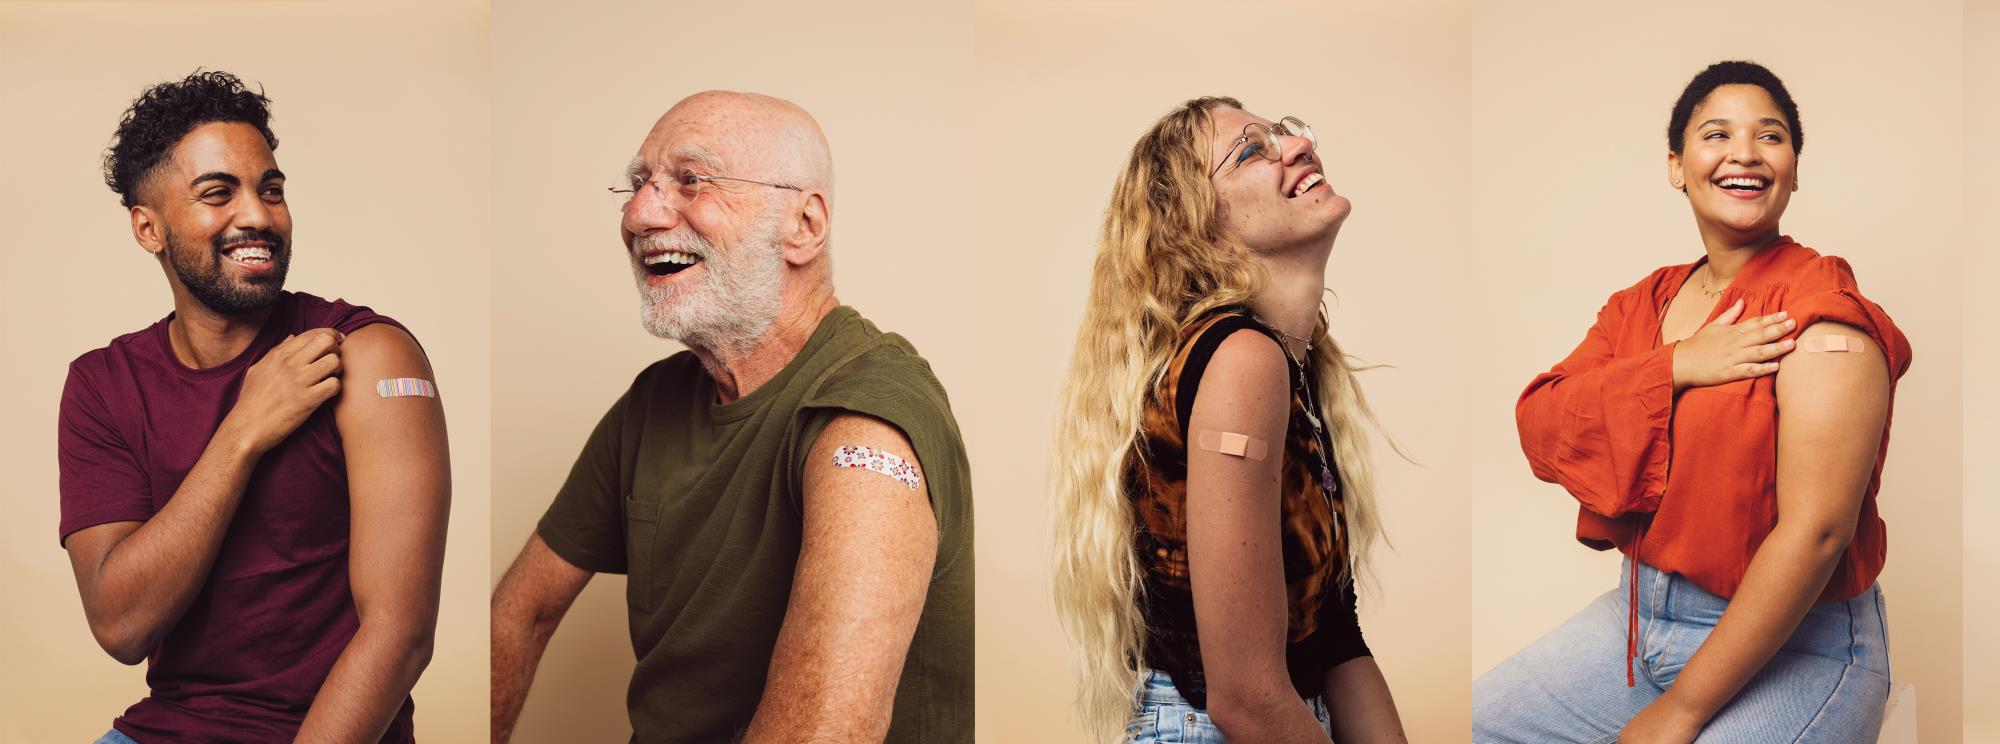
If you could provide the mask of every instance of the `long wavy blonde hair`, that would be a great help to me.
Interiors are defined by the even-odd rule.
[[[1210,110],[1219,106],[1243,108],[1234,98],[1206,97],[1191,100],[1165,116],[1140,138],[1115,184],[1098,243],[1089,296],[1060,404],[1051,477],[1054,496],[1054,590],[1057,609],[1080,663],[1079,713],[1090,733],[1114,739],[1131,711],[1133,687],[1141,671],[1147,628],[1138,606],[1144,578],[1135,548],[1136,522],[1126,477],[1137,456],[1142,410],[1157,388],[1187,324],[1219,308],[1247,304],[1264,281],[1261,269],[1246,246],[1220,229],[1218,196],[1208,177]],[[1323,314],[1313,331],[1314,386],[1341,470],[1349,552],[1340,580],[1351,581],[1379,530],[1374,507],[1367,430],[1374,422],[1348,360],[1329,335]]]

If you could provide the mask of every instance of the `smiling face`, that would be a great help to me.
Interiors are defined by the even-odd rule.
[[[1758,85],[1735,84],[1719,86],[1696,106],[1683,133],[1682,153],[1669,155],[1669,181],[1675,188],[1683,188],[1703,232],[1748,241],[1775,236],[1792,192],[1797,190],[1797,161],[1791,126],[1769,93]]]
[[[267,307],[281,292],[289,264],[291,221],[284,191],[285,174],[278,170],[271,148],[255,127],[238,121],[203,124],[190,131],[148,177],[141,205],[133,209],[141,225],[141,245],[162,258],[171,270],[170,282],[208,308],[222,314],[241,314]]]
[[[1251,129],[1247,142],[1242,139],[1251,123],[1271,127],[1273,122],[1233,107],[1221,106],[1210,110],[1213,128],[1208,145],[1210,169],[1221,167],[1211,178],[1218,195],[1222,228],[1258,254],[1282,253],[1300,247],[1323,247],[1330,245],[1351,209],[1349,200],[1335,192],[1310,141],[1301,136],[1278,136],[1278,157],[1273,161],[1264,151],[1264,138]]]
[[[742,143],[774,140],[777,136],[757,101],[728,95],[705,95],[683,101],[662,117],[642,144],[629,170],[640,186],[622,212],[621,232],[640,293],[642,322],[653,334],[705,349],[743,348],[763,334],[780,312],[786,271],[783,238],[790,199],[799,192],[735,180],[700,181],[691,176],[723,176],[775,183],[786,182],[776,162]]]

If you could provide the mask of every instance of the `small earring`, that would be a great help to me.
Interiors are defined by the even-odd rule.
[[[1682,183],[1680,179],[1674,179],[1672,182],[1673,187],[1678,188],[1682,188]]]

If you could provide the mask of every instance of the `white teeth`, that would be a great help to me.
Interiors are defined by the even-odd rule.
[[[1768,183],[1764,179],[1753,177],[1733,177],[1724,179],[1719,184],[1725,187],[1738,186],[1757,189],[1764,188]]]
[[[1314,186],[1324,181],[1323,175],[1316,173],[1312,173],[1300,181],[1291,194],[1295,197],[1302,194]]]
[[[273,254],[269,248],[249,246],[232,249],[226,253],[226,257],[239,262],[248,263],[257,263],[268,262]]]
[[[665,263],[692,265],[700,259],[693,254],[678,252],[668,252],[646,256],[642,260],[647,266]]]

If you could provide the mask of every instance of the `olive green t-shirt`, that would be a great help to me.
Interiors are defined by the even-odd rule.
[[[589,571],[626,574],[630,635],[638,662],[626,699],[636,742],[726,742],[738,739],[757,709],[790,592],[801,543],[804,459],[818,434],[834,416],[850,411],[885,420],[907,436],[923,470],[938,531],[938,551],[925,602],[899,681],[888,742],[970,742],[973,719],[973,522],[969,465],[945,392],[914,348],[899,335],[884,333],[845,305],[828,313],[795,358],[770,382],[733,402],[718,405],[715,383],[691,353],[683,352],[647,367],[600,421],[538,527],[539,536],[563,559]]]

